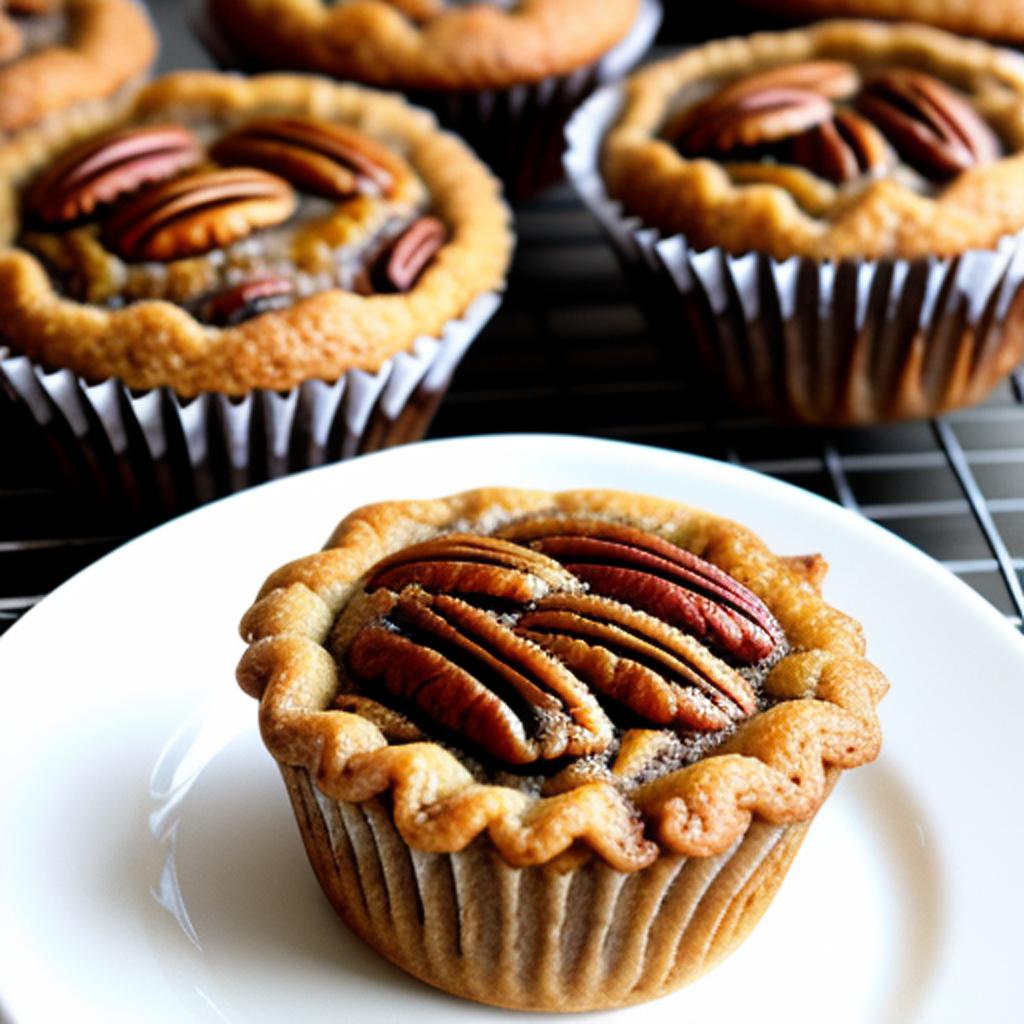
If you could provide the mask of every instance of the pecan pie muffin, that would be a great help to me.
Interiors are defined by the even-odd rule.
[[[714,42],[637,73],[617,97],[597,100],[572,128],[577,145],[569,163],[586,199],[624,250],[660,275],[661,296],[684,309],[703,361],[744,405],[811,422],[845,423],[924,415],[978,401],[1017,364],[1022,354],[1019,248],[1024,221],[1024,63],[1017,55],[921,26],[828,21],[804,30]]]
[[[126,100],[125,91],[148,71],[156,56],[156,38],[141,7],[132,0],[1,0],[0,5],[0,140],[32,126],[64,114],[79,123],[102,115]]]
[[[659,0],[514,0],[345,0],[209,0],[199,33],[222,65],[257,70],[269,68],[307,70],[406,92],[414,102],[432,108],[444,123],[464,136],[519,195],[527,194],[560,173],[559,158],[565,116],[596,84],[620,75],[634,65],[654,37],[661,15]]]
[[[248,81],[215,73],[181,73],[156,82],[141,93],[128,113],[81,137],[37,138],[0,152],[0,280],[0,341],[34,369],[16,376],[5,360],[7,380],[30,407],[41,385],[59,405],[59,369],[81,382],[71,392],[101,424],[120,411],[139,422],[106,432],[111,443],[140,429],[154,448],[185,440],[193,463],[218,436],[229,460],[276,459],[282,469],[420,436],[460,354],[495,307],[510,253],[509,219],[496,182],[462,143],[399,98],[310,78],[269,76]],[[95,407],[110,397],[104,381],[120,388],[119,410]],[[137,392],[164,397],[140,407]]]
[[[866,659],[860,626],[819,596],[826,565],[820,557],[779,558],[742,526],[673,502],[610,491],[539,492],[487,488],[436,501],[390,502],[361,508],[344,519],[322,552],[289,564],[271,575],[240,628],[249,646],[237,670],[241,688],[260,701],[261,732],[283,775],[313,869],[344,921],[381,954],[428,983],[470,999],[514,1008],[571,1011],[617,1006],[653,999],[695,978],[742,941],[778,888],[815,814],[843,771],[874,759],[881,743],[875,708],[888,685]]]

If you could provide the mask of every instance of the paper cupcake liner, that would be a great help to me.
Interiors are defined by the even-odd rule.
[[[782,261],[757,252],[736,256],[718,248],[696,251],[681,234],[663,236],[608,196],[598,167],[603,139],[622,109],[622,86],[601,89],[580,108],[567,126],[566,171],[573,185],[617,251],[662,344],[682,366],[718,383],[737,406],[787,420],[825,425],[865,424],[904,418],[921,418],[981,401],[1024,358],[1024,231],[1002,239],[992,250],[973,250],[954,257],[917,259],[849,259],[825,261],[796,256]]]
[[[177,511],[287,473],[422,438],[462,356],[502,301],[497,293],[485,293],[473,301],[462,318],[449,322],[439,338],[419,337],[408,351],[398,353],[374,373],[354,369],[332,383],[312,379],[286,392],[260,389],[238,398],[210,392],[184,400],[167,387],[135,392],[114,378],[91,384],[68,369],[49,371],[28,358],[0,348],[0,389],[24,411],[26,421],[42,429],[68,486],[93,489],[101,500],[161,514]]]
[[[522,200],[561,179],[565,123],[572,111],[596,88],[625,76],[641,59],[653,43],[664,14],[660,0],[641,0],[641,8],[630,32],[599,61],[565,76],[552,76],[532,84],[503,89],[450,91],[404,90],[411,102],[431,109],[443,125],[462,136],[501,179],[511,200]],[[193,20],[196,33],[222,69],[235,69],[253,72],[267,69],[247,60],[218,30],[202,5],[195,9]]]
[[[484,838],[455,854],[427,853],[409,848],[395,828],[388,805],[376,798],[357,805],[330,800],[318,791],[305,769],[280,767],[311,863],[326,895],[351,929],[386,958],[425,982],[462,997],[509,1008],[578,1011],[621,1006],[657,998],[695,979],[739,944],[760,917],[780,885],[807,831],[808,823],[779,827],[756,821],[728,852],[710,859],[663,855],[649,868],[629,875],[588,856],[571,865],[555,863],[533,868],[509,868]]]

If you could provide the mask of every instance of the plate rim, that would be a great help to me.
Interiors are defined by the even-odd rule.
[[[909,542],[863,515],[827,498],[756,470],[702,455],[617,439],[558,433],[500,433],[429,439],[357,456],[353,458],[305,470],[249,487],[187,511],[140,533],[69,576],[21,616],[0,638],[0,658],[9,639],[52,598],[69,585],[79,586],[81,578],[98,568],[128,555],[136,545],[145,545],[162,532],[179,528],[181,523],[207,515],[221,514],[222,509],[257,500],[270,490],[285,489],[297,482],[342,475],[357,465],[406,457],[413,449],[434,451],[478,444],[564,444],[613,448],[643,453],[645,457],[677,459],[694,463],[715,474],[745,476],[780,494],[786,493],[843,519],[853,528],[869,531],[882,543],[896,546],[903,555],[912,557],[926,571],[945,584],[952,583],[976,610],[986,614],[1024,648],[1024,635],[986,599],[938,561]],[[339,518],[348,512],[338,512]]]
[[[615,440],[555,434],[498,434],[442,439],[368,455],[356,460],[335,464],[262,485],[206,505],[144,532],[75,574],[44,598],[0,639],[0,674],[21,633],[30,631],[23,624],[31,618],[32,624],[47,613],[51,598],[68,588],[75,589],[100,566],[120,562],[134,556],[135,546],[150,543],[165,531],[181,528],[181,523],[219,514],[261,500],[267,489],[314,486],[311,481],[346,473],[354,464],[413,457],[428,448],[443,456],[452,449],[496,443],[514,446],[533,443],[551,454],[553,443],[563,447],[557,458],[571,458],[574,450],[614,450],[638,476],[645,472],[630,456],[641,455],[661,464],[676,462],[690,464],[692,473],[713,488],[717,479],[726,479],[731,487],[742,486],[741,478],[779,495],[783,504],[794,498],[810,510],[825,509],[839,530],[853,529],[867,544],[899,552],[901,559],[910,560],[923,579],[939,581],[947,600],[970,608],[983,628],[1005,639],[1013,656],[1024,656],[1024,638],[988,601],[929,556],[881,526],[828,499],[750,469],[691,454]],[[11,1004],[0,992],[0,1021]],[[93,1005],[83,1000],[82,1007],[89,1011]],[[0,738],[6,731],[0,723]],[[16,630],[15,644],[9,641]]]

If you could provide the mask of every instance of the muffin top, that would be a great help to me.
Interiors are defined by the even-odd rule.
[[[218,32],[262,67],[310,70],[379,86],[444,90],[503,88],[572,72],[595,61],[624,37],[639,11],[639,0],[471,0],[339,0],[210,0],[209,10]]]
[[[976,0],[967,4],[962,0],[739,0],[744,4],[768,10],[772,14],[808,15],[818,17],[862,17],[910,20],[927,23],[954,32],[1010,41],[1024,40],[1024,10],[1018,0]]]
[[[466,493],[438,502],[388,503],[359,510],[343,521],[324,552],[273,574],[241,627],[250,648],[238,669],[241,686],[263,701],[264,736],[279,761],[308,766],[328,796],[356,801],[392,787],[397,825],[413,847],[458,849],[486,827],[510,863],[543,863],[580,840],[622,871],[646,866],[662,850],[701,856],[720,852],[736,839],[753,811],[774,822],[808,817],[827,793],[826,766],[849,767],[874,757],[879,741],[874,709],[886,682],[864,659],[859,627],[820,599],[823,560],[776,558],[746,529],[671,502],[601,491],[546,494],[501,489]]]
[[[6,0],[0,4],[0,139],[29,127],[73,106],[110,97],[148,71],[156,55],[156,38],[140,6],[130,0]]]
[[[183,396],[208,390],[239,394],[256,387],[286,389],[308,378],[331,380],[352,368],[377,369],[383,361],[462,314],[475,296],[500,285],[510,251],[505,212],[493,180],[463,145],[400,100],[352,87],[281,76],[245,81],[225,76],[191,73],[165,79],[145,89],[128,114],[80,137],[0,151],[0,237],[11,246],[0,254],[0,283],[13,298],[2,332],[11,347],[49,365],[67,366],[89,379],[117,378],[136,388],[170,385]]]
[[[693,248],[721,247],[735,254],[760,250],[782,259],[797,254],[823,259],[944,256],[991,246],[1024,225],[1024,62],[1017,55],[920,26],[831,21],[793,32],[758,35],[712,43],[640,72],[628,82],[622,114],[607,136],[602,160],[609,193],[662,233],[682,233]]]

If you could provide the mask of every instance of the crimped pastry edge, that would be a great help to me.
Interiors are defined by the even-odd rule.
[[[67,13],[73,24],[71,36],[65,45],[45,49],[0,68],[0,143],[5,135],[21,131],[80,103],[107,98],[146,72],[156,58],[157,41],[148,17],[136,0],[64,0]]]
[[[335,289],[312,295],[281,311],[268,313],[232,328],[219,329],[202,324],[183,309],[163,300],[140,301],[115,312],[60,297],[37,258],[15,247],[0,251],[0,290],[5,296],[4,338],[13,350],[47,366],[67,368],[92,381],[115,378],[138,390],[167,385],[184,398],[206,391],[237,395],[259,388],[285,391],[308,379],[333,380],[352,369],[374,371],[421,336],[437,336],[448,322],[461,316],[476,296],[502,288],[512,248],[510,214],[501,197],[499,183],[456,136],[439,129],[433,116],[392,95],[306,76],[268,75],[249,79],[212,72],[178,72],[145,86],[126,112],[103,125],[89,124],[91,132],[139,120],[173,119],[176,111],[204,110],[222,116],[271,111],[335,117],[408,146],[408,158],[431,192],[435,209],[448,225],[452,236],[412,290],[403,294],[366,297]],[[18,188],[38,172],[56,152],[74,142],[77,131],[59,136],[30,130],[0,151],[0,239],[9,245],[17,229]]]
[[[776,557],[746,527],[672,501],[606,490],[580,490],[557,493],[488,487],[433,501],[386,502],[357,509],[339,524],[322,552],[290,563],[271,575],[242,621],[241,632],[249,646],[237,669],[241,689],[260,701],[260,725],[265,744],[280,764],[305,767],[326,797],[355,803],[389,792],[397,828],[411,847],[431,852],[456,852],[485,832],[508,864],[521,867],[548,863],[579,844],[621,871],[636,871],[655,861],[661,852],[707,857],[723,852],[745,832],[754,816],[778,825],[810,820],[827,795],[831,770],[864,765],[878,754],[881,738],[875,707],[889,684],[866,657],[860,624],[827,604],[797,561]],[[536,798],[508,787],[479,784],[453,755],[432,741],[391,747],[374,725],[358,716],[327,709],[337,687],[337,668],[323,641],[364,573],[385,554],[454,526],[487,528],[508,518],[541,511],[610,516],[653,528],[732,573],[764,599],[786,630],[796,652],[779,661],[765,685],[788,699],[744,722],[716,754],[644,786],[627,802],[611,784],[595,782],[554,797]]]
[[[210,0],[210,12],[234,44],[269,67],[294,67],[392,88],[443,89],[501,89],[575,71],[599,58],[626,35],[639,10],[639,0],[603,0],[599,5],[582,0],[523,0],[515,13],[481,5],[449,10],[420,26],[384,0],[363,0],[331,8],[313,0]]]
[[[993,247],[1000,239],[1024,227],[1024,135],[1024,60],[1016,53],[921,25],[839,20],[785,32],[768,32],[712,42],[642,69],[625,81],[623,111],[605,139],[601,167],[610,194],[650,225],[667,234],[681,233],[696,250],[717,246],[736,255],[755,250],[782,259],[798,254],[824,260],[852,257],[915,259]],[[689,82],[747,73],[777,64],[820,58],[886,60],[894,55],[947,78],[961,87],[975,86],[974,100],[1007,142],[1011,155],[964,172],[933,197],[921,195],[889,178],[870,183],[853,199],[838,203],[828,217],[816,218],[802,210],[787,190],[770,184],[736,185],[720,165],[709,159],[686,160],[668,142],[655,138],[674,94]]]

